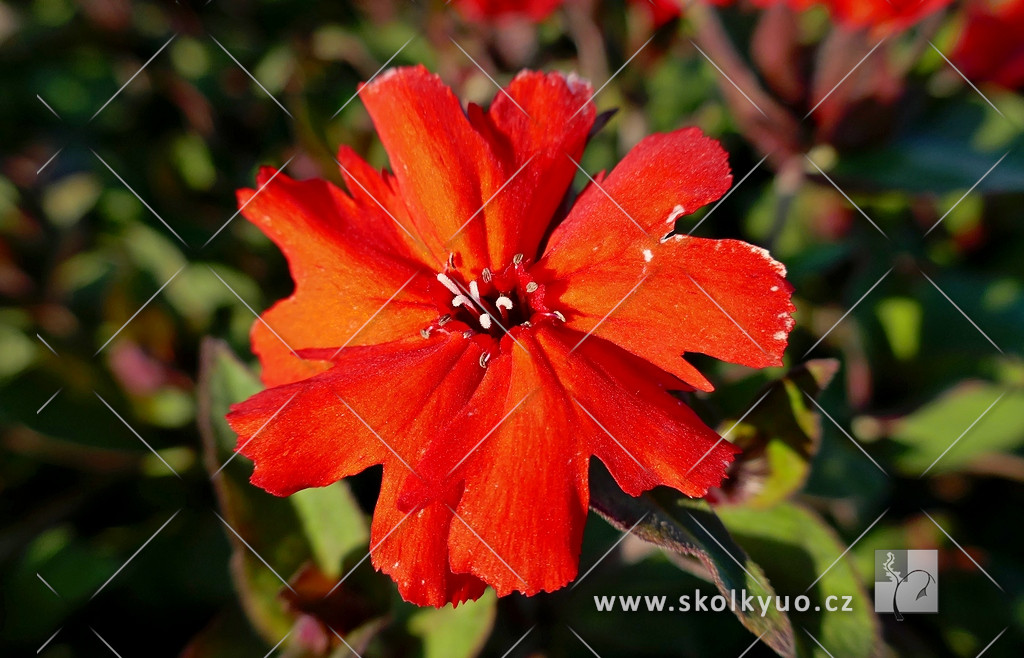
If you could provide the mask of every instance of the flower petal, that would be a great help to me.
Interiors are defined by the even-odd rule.
[[[516,590],[528,595],[560,588],[575,577],[589,499],[587,484],[588,457],[572,425],[572,406],[547,363],[518,347],[494,360],[508,361],[506,378],[500,365],[489,372],[474,399],[481,413],[467,414],[463,427],[469,437],[487,437],[459,468],[464,487],[450,531],[449,544],[452,570],[472,573],[493,586],[500,597]],[[528,350],[539,353],[535,344],[527,343]]]
[[[595,119],[591,85],[573,75],[551,74],[524,71],[516,76],[507,88],[497,95],[490,108],[485,113],[475,106],[470,106],[469,119],[486,137],[508,183],[487,206],[485,221],[491,263],[495,268],[507,265],[515,254],[521,253],[535,259],[539,245],[577,172],[576,164],[581,157]]]
[[[360,94],[390,159],[402,197],[406,200],[416,233],[428,247],[436,264],[444,263],[453,251],[462,257],[461,267],[473,272],[506,267],[515,253],[534,253],[574,175],[574,165],[564,154],[579,158],[594,120],[590,86],[576,79],[555,74],[522,74],[497,96],[488,112],[472,106],[468,117],[455,95],[438,77],[419,67],[394,69],[361,88]]]
[[[268,389],[233,407],[227,421],[239,436],[237,450],[256,463],[251,481],[274,495],[285,496],[306,487],[323,486],[379,463],[406,469],[416,463],[436,433],[436,426],[462,409],[484,375],[479,365],[480,347],[457,335],[410,343],[402,342],[344,349],[334,359],[334,367],[307,380]],[[304,358],[330,359],[330,350],[303,353]]]
[[[569,328],[609,339],[699,389],[711,391],[712,385],[680,356],[687,352],[699,352],[730,362],[756,367],[779,366],[792,324],[791,286],[784,280],[785,270],[762,249],[739,241],[692,238],[681,235],[658,239],[672,229],[676,219],[719,197],[731,182],[725,155],[717,143],[690,129],[650,138],[640,143],[605,180],[587,188],[565,222],[554,233],[540,268],[551,281],[548,285],[549,304],[566,314]]]
[[[283,250],[297,288],[292,296],[274,305],[252,328],[252,344],[263,365],[263,382],[269,386],[298,381],[326,368],[326,364],[303,362],[295,353],[308,348],[371,344],[413,336],[437,315],[426,290],[431,278],[418,273],[424,268],[400,227],[377,205],[366,198],[353,199],[338,188],[323,180],[296,181],[265,167],[258,176],[259,191],[243,190],[238,194],[243,213]],[[369,186],[382,187],[384,183],[366,168],[358,170]],[[358,168],[353,156],[346,158],[353,171]]]
[[[413,604],[441,607],[450,602],[456,605],[467,600],[475,600],[483,594],[486,584],[471,574],[454,574],[449,566],[448,553],[448,536],[453,517],[451,508],[441,501],[435,501],[408,511],[401,511],[396,504],[399,491],[409,472],[402,466],[385,467],[380,494],[373,516],[371,532],[371,555],[374,566],[394,578],[402,598]]]

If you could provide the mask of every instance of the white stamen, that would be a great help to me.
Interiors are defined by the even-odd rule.
[[[464,305],[471,308],[471,300],[462,294],[458,294],[453,298],[452,303],[453,307],[459,307],[460,305]]]
[[[503,308],[510,311],[513,307],[513,303],[511,299],[503,295],[497,299],[495,303],[496,307],[500,309]]]
[[[471,297],[476,301],[479,302],[481,301],[478,284],[476,280],[474,280],[469,282],[469,289]]]
[[[436,276],[437,280],[443,285],[451,292],[456,295],[460,295],[460,290],[450,278],[446,275],[442,273],[438,273]]]
[[[645,262],[651,262],[653,258],[653,254],[651,250],[649,249],[645,249],[644,251],[643,249],[643,254]]]
[[[491,318],[487,313],[480,315],[479,320],[480,324],[483,329],[488,330],[491,328],[492,322]]]

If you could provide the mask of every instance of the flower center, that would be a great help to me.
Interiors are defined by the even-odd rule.
[[[546,306],[546,285],[535,280],[522,254],[517,254],[506,268],[498,273],[484,268],[476,278],[469,278],[453,267],[454,258],[449,258],[449,266],[435,276],[439,285],[432,286],[432,293],[440,314],[438,318],[419,333],[426,339],[435,331],[462,332],[468,337],[481,336],[500,339],[515,327],[530,327],[544,322],[565,321],[563,314]]]

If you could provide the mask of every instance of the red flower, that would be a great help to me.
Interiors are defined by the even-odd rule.
[[[269,389],[234,407],[228,419],[239,436],[238,450],[256,462],[252,482],[277,496],[327,484],[383,463],[383,481],[372,524],[372,564],[391,575],[407,601],[438,606],[479,596],[488,583],[499,593],[551,591],[574,579],[588,503],[588,461],[596,455],[632,496],[661,483],[697,497],[719,483],[735,451],[668,390],[712,390],[710,382],[680,356],[693,351],[752,367],[780,366],[794,310],[783,268],[761,249],[739,241],[667,236],[677,218],[721,197],[732,183],[726,156],[718,143],[692,128],[646,137],[610,174],[585,188],[566,215],[561,209],[595,119],[591,86],[571,76],[522,72],[485,110],[472,104],[467,113],[440,79],[419,67],[392,70],[359,91],[395,170],[379,174],[345,147],[339,156],[349,193],[321,180],[299,182],[265,168],[257,179],[266,189],[239,193],[245,215],[281,247],[289,262],[297,291],[265,313],[251,335]]]
[[[456,0],[455,4],[467,17],[476,20],[484,20],[515,16],[522,16],[535,21],[542,21],[566,1],[564,0]]]
[[[992,82],[1013,90],[1024,86],[1024,0],[1013,0],[997,2],[978,0],[967,7],[965,25],[951,58],[965,76],[976,81]]]
[[[825,6],[835,22],[852,29],[871,28],[885,32],[906,29],[935,12],[950,4],[952,0],[703,0],[706,4],[718,6],[747,5],[760,9],[781,5],[787,6],[794,10],[801,11],[817,6]],[[638,4],[648,6],[657,25],[682,14],[682,6],[687,4],[686,0],[633,0]]]

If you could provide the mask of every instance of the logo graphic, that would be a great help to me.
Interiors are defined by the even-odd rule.
[[[875,573],[874,608],[877,613],[893,613],[898,621],[903,621],[903,613],[938,613],[938,575],[936,550],[875,550]]]

